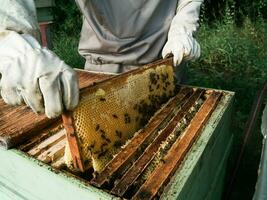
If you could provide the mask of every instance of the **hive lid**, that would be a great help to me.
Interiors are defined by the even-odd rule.
[[[25,105],[14,107],[6,105],[2,99],[0,99],[0,146],[1,146],[7,149],[11,148],[21,143],[32,136],[38,131],[38,132],[48,126],[56,122],[60,119],[52,119],[54,120],[49,119],[44,115],[37,115],[34,113]],[[97,81],[103,80],[111,75],[92,73],[85,71],[81,70],[77,70],[79,77],[79,83],[80,89],[84,88],[88,86]]]

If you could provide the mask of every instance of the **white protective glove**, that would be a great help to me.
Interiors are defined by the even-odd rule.
[[[36,39],[30,35],[26,34],[19,34],[13,31],[6,31],[0,31],[0,89],[2,98],[7,104],[14,105],[19,105],[23,103],[23,100],[35,113],[43,113],[44,111],[49,118],[53,118],[58,116],[62,113],[63,109],[71,110],[78,104],[79,98],[78,80],[75,72],[62,61],[52,52],[45,48],[42,48]]]
[[[183,60],[190,60],[198,58],[200,55],[200,47],[198,43],[193,36],[197,29],[199,25],[198,24],[199,17],[200,7],[203,1],[204,0],[179,0],[176,14],[172,21],[168,34],[168,39],[162,51],[162,57],[164,58],[173,53],[173,62],[174,66],[178,66]]]

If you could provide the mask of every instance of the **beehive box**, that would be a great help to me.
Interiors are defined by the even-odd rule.
[[[39,24],[41,35],[41,39],[42,45],[47,47],[51,49],[52,47],[52,36],[51,31],[52,25],[54,18],[52,10],[55,5],[55,1],[53,0],[35,0],[35,4],[37,12],[37,16]]]
[[[7,146],[16,146],[16,148],[7,151],[3,148],[0,149],[0,157],[1,161],[0,172],[0,199],[82,199],[121,199],[107,190],[95,187],[89,179],[90,175],[73,174],[54,164],[58,158],[51,158],[51,162],[46,160],[41,161],[31,156],[29,152],[38,144],[42,143],[52,137],[60,133],[61,126],[60,122],[54,121],[48,121],[41,116],[32,120],[31,126],[27,125],[15,130],[11,121],[8,127],[5,122],[9,119],[8,114],[11,108],[6,107],[0,111],[1,115],[0,120],[0,139]],[[169,183],[165,185],[159,198],[166,199],[220,199],[223,187],[226,164],[232,141],[232,135],[229,129],[231,114],[231,107],[234,93],[226,91],[218,91],[224,94],[208,119],[201,131],[198,138],[194,142],[190,149],[173,175]],[[106,77],[88,74],[80,76],[84,78],[82,82],[83,87],[91,84],[93,80],[102,79]],[[27,112],[26,108],[21,107],[16,111],[11,112],[16,120],[21,121],[20,117]],[[34,128],[34,124],[38,124],[39,129]],[[23,138],[20,134],[24,131]],[[91,81],[85,81],[90,77]],[[18,143],[24,139],[22,144]],[[188,89],[193,87],[185,86]],[[15,116],[14,113],[20,113]],[[4,131],[7,134],[3,135]]]
[[[55,4],[54,0],[35,0],[35,3],[37,10],[38,21],[41,22],[49,22],[53,21],[52,7],[56,5]]]

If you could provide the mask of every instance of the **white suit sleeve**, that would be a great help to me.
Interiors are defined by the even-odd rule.
[[[169,54],[173,54],[174,59],[173,60],[175,66],[179,65],[183,60],[190,60],[198,58],[200,55],[200,47],[198,43],[193,36],[199,26],[199,14],[201,5],[203,2],[203,0],[180,0],[178,3],[177,11],[175,16],[172,21],[168,34],[168,39],[164,47],[162,52],[162,56],[165,57]]]
[[[33,0],[0,0],[0,31],[3,30],[11,30],[20,33],[29,34],[39,39],[39,29],[36,12],[35,4]]]
[[[0,95],[5,102],[10,105],[20,105],[24,102],[36,113],[45,113],[50,119],[58,116],[62,113],[64,109],[71,110],[79,103],[79,93],[78,78],[76,72],[62,61],[52,52],[48,49],[42,47],[36,39],[39,39],[38,35],[39,31],[36,14],[35,5],[33,0],[0,0],[1,5],[0,8]]]
[[[184,27],[188,33],[193,33],[198,30],[197,29],[199,26],[198,20],[199,22],[199,16],[201,5],[203,2],[203,0],[180,0],[178,4],[176,15],[173,19],[171,27],[173,29],[176,27]]]

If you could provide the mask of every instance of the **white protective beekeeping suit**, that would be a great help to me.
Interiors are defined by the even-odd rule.
[[[164,57],[170,53],[174,54],[175,65],[179,64],[183,58],[190,59],[198,57],[200,53],[200,49],[198,44],[192,36],[198,27],[199,11],[202,0],[170,0],[166,1],[162,0],[129,0],[125,1],[117,0],[104,0],[100,1],[96,0],[76,0],[77,3],[84,17],[84,19],[79,47],[79,51],[86,59],[86,69],[96,71],[122,72],[128,70],[132,66],[136,66],[148,63],[160,57],[163,46],[165,45],[162,53]],[[167,37],[169,41],[166,43]]]
[[[84,20],[79,47],[79,51],[87,60],[85,67],[90,70],[112,72],[119,73],[152,61],[158,58],[172,53],[174,57],[174,65],[178,66],[183,59],[188,60],[200,57],[200,48],[193,36],[198,27],[198,23],[200,6],[203,0],[129,0],[125,1],[117,0],[75,0],[84,16]],[[72,109],[78,104],[78,89],[77,78],[72,70],[49,50],[42,48],[34,37],[38,38],[38,31],[33,0],[0,0],[1,5],[0,10],[0,72],[2,76],[0,84],[1,95],[6,102],[13,105],[21,104],[24,100],[35,112],[45,112],[50,117],[58,116],[64,108]]]
[[[0,0],[0,76],[0,86],[1,96],[5,102],[11,105],[21,105],[24,101],[35,113],[41,113],[45,112],[47,116],[51,118],[59,116],[64,109],[72,110],[78,104],[79,96],[78,81],[75,72],[62,61],[52,52],[45,48],[41,47],[38,41],[39,37],[39,30],[36,15],[35,5],[33,0]]]

